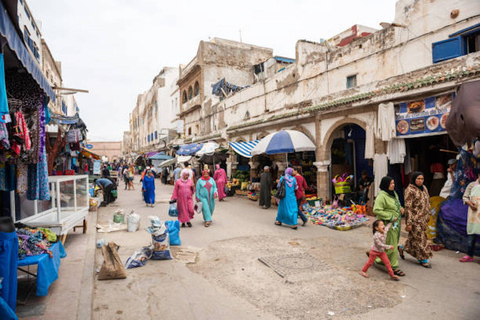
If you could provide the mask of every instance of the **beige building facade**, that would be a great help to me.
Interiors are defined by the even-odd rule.
[[[102,157],[106,157],[108,162],[110,162],[119,161],[122,156],[122,141],[102,142],[88,141],[88,144],[90,144],[94,147],[88,150],[92,151],[92,152],[97,154]]]

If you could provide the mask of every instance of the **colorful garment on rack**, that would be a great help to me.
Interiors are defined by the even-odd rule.
[[[15,166],[5,162],[0,162],[0,191],[14,191],[15,189]]]
[[[10,149],[10,144],[8,130],[5,123],[0,121],[0,150],[3,149],[7,150]]]
[[[27,190],[28,184],[28,169],[27,165],[19,163],[20,164],[17,164],[16,176],[17,180],[16,190],[18,194],[25,194]]]
[[[0,123],[4,121],[1,119],[1,115],[2,116],[6,114],[9,114],[9,110],[8,106],[6,90],[5,75],[4,58],[3,53],[0,53]]]
[[[15,154],[19,155],[23,144],[24,150],[30,150],[31,146],[31,142],[29,132],[25,120],[23,113],[17,110],[14,115],[15,119],[15,123],[13,129],[13,140],[12,149],[15,153]]]
[[[48,169],[47,158],[46,153],[42,153],[40,161],[36,164],[32,164],[28,165],[28,179],[27,198],[30,200],[41,200],[46,201],[50,200],[50,192],[48,178]]]

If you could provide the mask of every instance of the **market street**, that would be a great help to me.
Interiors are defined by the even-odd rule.
[[[371,246],[371,226],[346,231],[336,231],[320,226],[308,225],[296,231],[286,227],[275,226],[276,206],[264,211],[257,203],[244,198],[230,197],[224,202],[217,203],[211,228],[204,228],[201,217],[196,214],[192,228],[181,228],[182,247],[171,247],[174,253],[184,249],[199,253],[195,263],[187,264],[181,261],[148,261],[146,266],[127,270],[127,279],[121,280],[95,281],[93,303],[93,319],[131,319],[135,318],[190,319],[328,319],[379,319],[383,318],[422,319],[475,319],[480,311],[478,284],[480,280],[479,264],[459,264],[458,259],[461,255],[446,249],[435,253],[432,261],[433,269],[424,269],[410,256],[400,263],[407,276],[396,282],[390,281],[386,272],[378,266],[369,270],[370,279],[363,278],[357,273],[366,261],[365,251]],[[97,238],[116,242],[120,247],[119,253],[123,263],[137,249],[150,243],[150,236],[143,228],[149,224],[147,217],[152,214],[168,220],[168,203],[173,187],[163,185],[156,179],[156,208],[146,207],[141,198],[138,183],[135,191],[119,190],[119,199],[112,205],[98,210],[99,224],[108,224],[114,210],[121,208],[128,214],[132,209],[142,217],[140,230],[134,233],[123,231],[108,233],[97,233]],[[257,259],[261,257],[295,254],[307,253],[320,261],[320,268],[311,272],[293,275],[283,278]],[[100,250],[96,251],[95,269],[99,269],[103,260]],[[333,312],[336,316],[329,316],[327,312]]]

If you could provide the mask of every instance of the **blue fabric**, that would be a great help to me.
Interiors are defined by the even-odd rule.
[[[4,114],[9,114],[9,110],[8,106],[6,89],[5,76],[4,61],[4,57],[2,53],[0,53],[0,121],[4,122],[1,118]]]
[[[0,299],[0,319],[5,320],[18,320],[18,318],[15,314],[15,313],[1,296]]]
[[[44,101],[45,113],[45,124],[46,124],[50,123],[51,119],[50,112],[49,114],[49,109],[47,104],[47,100],[45,97]]]
[[[17,275],[18,253],[18,249],[19,247],[16,232],[6,233],[8,232],[0,232],[0,275],[3,279],[2,284],[2,288],[0,293],[0,297],[3,298],[10,308],[15,311],[17,295]],[[1,316],[0,319],[4,319]]]
[[[147,204],[154,204],[155,202],[155,184],[154,177],[148,177],[146,174],[143,180],[143,187],[142,187],[145,191],[143,192],[144,200]]]
[[[26,266],[31,265],[38,265],[37,269],[36,288],[37,286],[36,296],[46,296],[48,293],[48,289],[51,284],[58,279],[58,273],[61,262],[60,259],[66,257],[66,253],[62,243],[58,242],[54,244],[50,249],[53,254],[53,258],[50,258],[48,254],[43,254],[35,256],[30,256],[18,262],[18,267]]]
[[[202,210],[204,221],[211,221],[212,217],[215,207],[215,200],[214,196],[217,192],[217,187],[214,180],[211,176],[209,180],[204,180],[201,178],[197,181],[196,190],[196,197],[201,201],[202,205]]]
[[[170,245],[181,245],[181,240],[179,235],[180,229],[180,224],[178,220],[174,221],[170,220],[165,221],[169,234],[169,239]]]
[[[201,144],[191,143],[193,144],[183,145],[177,150],[176,154],[183,156],[189,156],[193,155],[200,150],[203,146],[203,144]]]
[[[173,158],[174,157],[167,155],[158,153],[154,155],[153,154],[150,158],[149,156],[148,159],[153,160],[168,160]]]
[[[288,153],[295,152],[294,146],[290,136],[286,131],[283,130],[273,135],[266,149],[266,154],[270,155],[273,154],[284,153]]]
[[[108,186],[113,184],[109,179],[103,178],[101,178],[96,180],[96,184],[99,186],[101,186],[105,189]]]
[[[293,225],[297,225],[298,210],[296,197],[295,196],[296,181],[297,180],[293,179],[293,183],[291,187],[285,182],[286,194],[285,198],[281,199],[279,203],[276,220],[282,223],[293,226]],[[284,178],[282,175],[279,184],[280,184]]]
[[[6,10],[1,1],[0,2],[0,35],[6,39],[9,47],[16,55],[18,59],[40,86],[53,102],[55,102],[55,94],[49,83],[36,63],[28,51],[23,40],[19,37],[13,24],[10,19]]]

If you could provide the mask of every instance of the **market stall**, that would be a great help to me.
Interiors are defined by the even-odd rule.
[[[84,222],[89,210],[88,175],[76,175],[72,176],[49,176],[49,182],[51,193],[51,201],[33,201],[33,214],[17,221],[32,227],[45,227],[49,228],[54,232],[62,236],[62,242],[64,242],[68,232],[75,227]],[[86,226],[84,223],[84,233]]]

